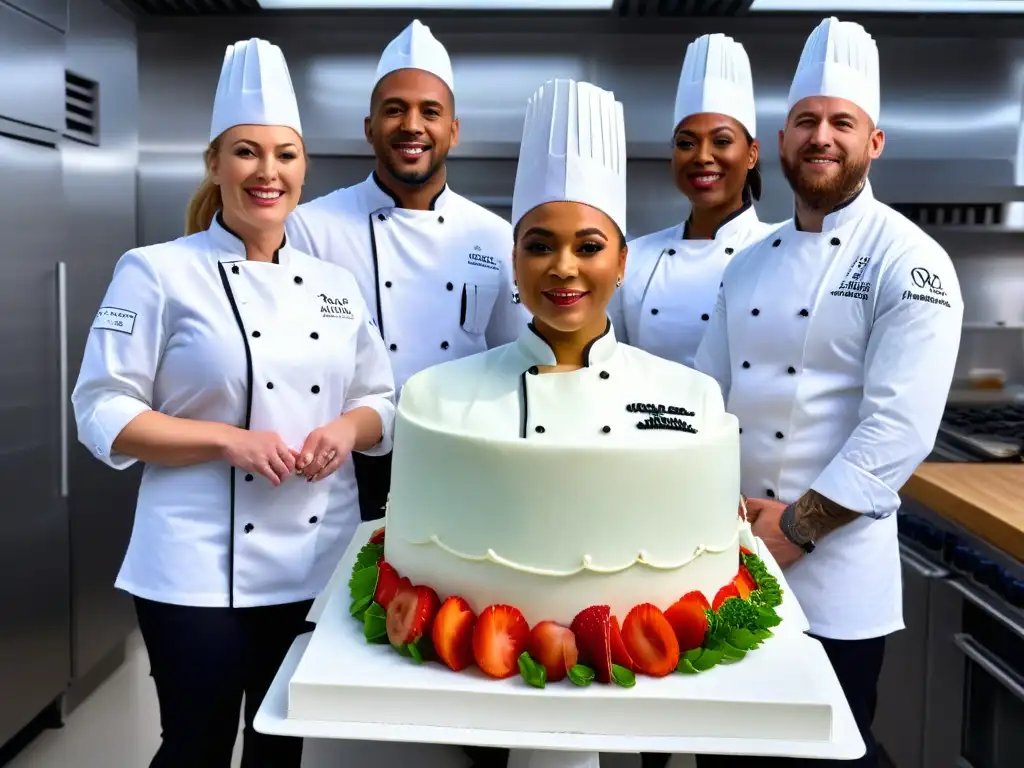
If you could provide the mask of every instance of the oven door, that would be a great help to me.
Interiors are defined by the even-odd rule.
[[[954,765],[960,768],[1021,768],[1024,764],[1024,624],[1015,610],[986,590],[958,578],[941,582],[946,604],[942,630],[932,637],[942,651],[935,655],[930,677],[931,692],[926,720],[927,737],[934,747],[924,765]]]

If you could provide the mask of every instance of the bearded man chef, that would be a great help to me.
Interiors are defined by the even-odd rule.
[[[449,54],[425,25],[415,20],[386,47],[380,59],[364,132],[376,155],[375,169],[366,180],[300,206],[287,223],[288,233],[294,245],[324,260],[340,264],[354,273],[389,350],[398,393],[409,376],[425,368],[515,340],[528,319],[514,302],[511,269],[512,229],[507,221],[452,191],[447,184],[445,160],[450,149],[458,145],[459,123],[455,112],[454,79]],[[363,519],[382,518],[389,483],[391,455],[356,458]]]
[[[80,375],[72,397],[81,441],[103,462],[119,470],[145,461],[133,532],[116,585],[134,596],[160,704],[163,741],[151,766],[228,768],[237,737],[241,702],[245,697],[244,767],[299,768],[302,741],[255,733],[252,720],[293,639],[303,631],[311,601],[324,588],[358,524],[358,496],[349,453],[390,451],[395,389],[386,351],[351,273],[295,250],[284,239],[284,221],[299,199],[306,167],[299,112],[285,60],[277,47],[255,38],[228,47],[216,93],[204,179],[189,206],[188,237],[131,251],[121,257],[88,338]]]
[[[945,251],[908,220],[874,198],[868,176],[869,164],[881,155],[879,60],[875,42],[860,25],[828,18],[819,25],[806,42],[789,94],[789,113],[779,139],[782,166],[795,195],[795,216],[771,235],[738,255],[726,269],[715,315],[696,356],[696,367],[716,377],[741,427],[742,488],[755,530],[786,569],[786,578],[832,662],[869,749],[856,766],[877,766],[879,761],[870,730],[886,635],[903,628],[896,515],[900,488],[932,448],[951,382],[960,340],[963,306],[957,275]]]
[[[701,36],[687,46],[674,107],[672,170],[677,188],[689,199],[691,211],[687,221],[629,242],[630,259],[624,282],[608,309],[620,340],[670,360],[690,366],[713,313],[722,273],[736,252],[767,235],[775,226],[760,221],[753,207],[761,192],[759,146],[756,138],[756,109],[749,58],[741,43],[719,33]]]

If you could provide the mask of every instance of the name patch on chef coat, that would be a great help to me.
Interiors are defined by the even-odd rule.
[[[910,290],[905,290],[902,295],[902,300],[920,301],[950,307],[950,303],[946,298],[946,293],[943,288],[941,278],[924,267],[916,267],[910,270],[911,281],[916,288],[921,289],[921,292]]]
[[[341,298],[331,297],[321,292],[318,297],[321,299],[320,314],[322,318],[330,318],[355,319],[350,307],[348,298]]]
[[[93,323],[92,328],[99,330],[110,330],[132,335],[137,315],[135,312],[121,308],[104,306],[99,309]]]
[[[841,298],[851,298],[867,302],[871,290],[872,282],[863,279],[866,268],[871,260],[871,256],[863,256],[854,260],[836,289],[830,291],[830,296]]]
[[[468,265],[480,267],[496,271],[500,270],[500,266],[494,257],[482,253],[482,249],[480,245],[475,245],[472,252],[468,253]]]
[[[663,404],[643,403],[635,402],[626,405],[625,409],[629,413],[646,413],[654,415],[687,416],[694,416],[695,412],[690,411],[683,407],[675,406],[667,406]]]

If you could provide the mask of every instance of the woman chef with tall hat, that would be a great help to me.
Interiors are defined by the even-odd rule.
[[[724,403],[716,380],[697,371],[617,341],[606,309],[626,270],[626,160],[623,110],[613,94],[587,83],[553,79],[542,86],[528,102],[513,197],[514,248],[512,260],[519,300],[533,318],[513,343],[433,367],[408,379],[400,406],[411,414],[425,413],[462,432],[492,439],[621,444],[622,439],[637,440],[637,420],[624,406],[633,401],[681,403],[693,412],[694,425],[724,413]],[[597,768],[596,753],[512,754],[509,768]],[[648,429],[643,440],[660,443],[667,433]],[[488,768],[504,764],[493,757],[475,763]]]
[[[795,196],[795,217],[735,259],[726,269],[715,315],[695,358],[698,368],[716,377],[741,427],[741,486],[756,534],[768,545],[831,661],[867,746],[867,754],[853,765],[874,768],[880,764],[871,730],[886,636],[903,628],[900,562],[896,519],[901,487],[932,449],[953,376],[961,332],[963,302],[955,268],[943,248],[908,220],[874,198],[868,176],[871,162],[881,155],[879,59],[875,41],[859,24],[828,18],[807,39],[788,96],[789,111],[780,138],[781,164]],[[721,762],[702,758],[701,765]]]
[[[753,203],[761,197],[759,146],[756,137],[756,110],[749,59],[742,45],[724,34],[703,35],[688,46],[677,91],[674,111],[673,150],[671,167],[675,185],[690,202],[690,215],[684,222],[629,242],[630,262],[624,281],[611,306],[610,313],[620,340],[676,362],[690,366],[714,308],[722,272],[733,256],[747,245],[765,236],[775,226],[759,221]]]
[[[293,639],[303,631],[310,603],[327,582],[360,519],[350,452],[381,453],[390,450],[393,419],[393,379],[384,346],[351,273],[291,248],[284,238],[284,221],[299,200],[306,167],[300,119],[286,63],[278,47],[256,38],[228,47],[215,98],[205,179],[189,207],[189,235],[176,241],[132,250],[121,258],[91,330],[73,399],[81,441],[101,460],[118,470],[145,461],[132,536],[116,585],[134,596],[160,703],[163,740],[152,767],[229,766],[245,694],[244,767],[299,768],[302,741],[261,735],[252,729],[252,720]]]

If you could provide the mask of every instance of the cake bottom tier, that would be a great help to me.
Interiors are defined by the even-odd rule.
[[[431,543],[417,544],[406,541],[396,532],[389,530],[385,546],[385,560],[414,584],[424,584],[435,590],[441,600],[454,595],[461,597],[478,613],[490,605],[505,604],[517,607],[531,627],[543,620],[553,620],[567,627],[582,609],[594,605],[609,605],[612,615],[622,619],[639,603],[652,603],[663,611],[690,591],[699,590],[711,603],[719,589],[731,583],[738,571],[740,541],[736,540],[722,552],[704,552],[684,566],[669,570],[659,569],[640,563],[622,571],[606,574],[585,571],[569,576],[539,575],[493,562],[462,559]]]

